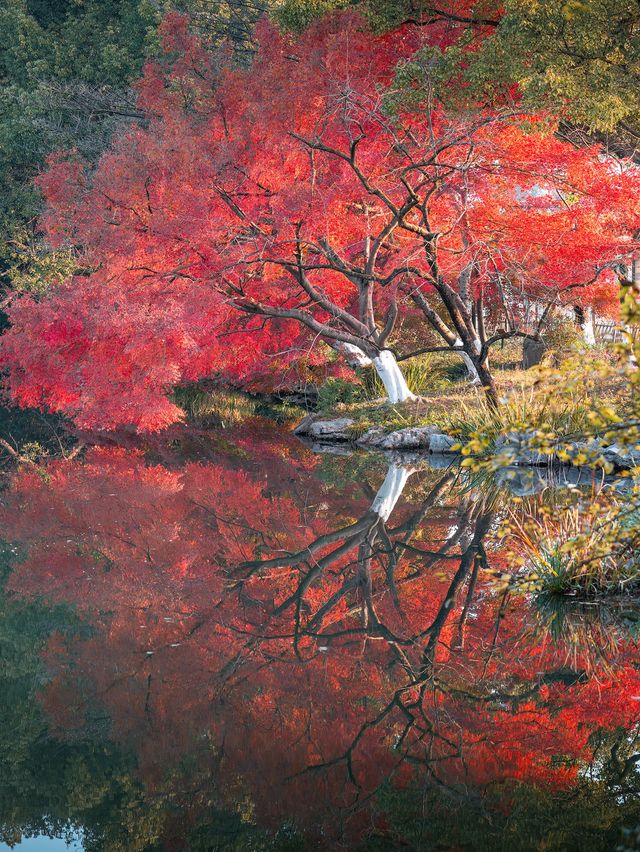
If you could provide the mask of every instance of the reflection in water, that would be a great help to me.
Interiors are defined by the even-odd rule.
[[[638,727],[640,680],[628,613],[599,630],[597,614],[549,612],[496,586],[494,574],[510,567],[493,533],[504,514],[508,493],[463,481],[455,471],[368,457],[321,457],[288,440],[277,442],[243,436],[210,459],[183,461],[173,455],[154,465],[139,451],[92,449],[83,461],[52,461],[44,471],[19,471],[3,495],[1,513],[7,541],[2,553],[5,590],[0,619],[0,840],[12,844],[24,834],[64,836],[71,826],[81,826],[86,850],[211,849],[610,849],[635,842],[621,830],[640,825]]]

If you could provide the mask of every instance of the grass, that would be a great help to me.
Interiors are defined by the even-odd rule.
[[[369,367],[356,370],[357,382],[336,378],[330,378],[319,388],[317,407],[322,412],[333,411],[339,405],[379,404],[386,394],[384,386],[373,368]],[[465,375],[463,362],[451,357],[435,355],[424,355],[403,363],[402,370],[409,389],[418,396],[424,396],[444,391]]]
[[[305,412],[297,406],[285,403],[274,404],[260,397],[252,397],[247,394],[228,390],[219,390],[211,391],[204,389],[196,384],[177,388],[173,394],[173,401],[182,408],[189,422],[200,428],[225,428],[238,425],[252,418],[264,416],[285,423],[300,419]]]
[[[531,371],[513,370],[498,375],[497,384],[502,403],[496,412],[488,404],[483,390],[469,384],[466,380],[450,383],[425,397],[406,403],[395,405],[384,405],[382,392],[378,398],[326,404],[333,401],[321,396],[320,412],[327,415],[349,416],[356,421],[354,430],[361,433],[372,427],[381,427],[388,431],[416,425],[436,425],[448,434],[455,434],[464,443],[479,431],[494,438],[501,433],[522,428],[541,428],[545,426],[563,435],[579,432],[587,423],[588,404],[573,395],[569,398],[545,395],[536,384],[536,375]]]
[[[496,383],[500,404],[497,410],[488,405],[484,391],[471,385],[463,375],[462,365],[449,356],[429,356],[402,367],[410,388],[421,397],[417,400],[394,406],[383,404],[384,390],[371,371],[363,372],[361,385],[334,379],[320,389],[318,409],[323,415],[348,416],[355,420],[354,431],[357,436],[372,427],[381,427],[387,431],[418,425],[435,425],[445,433],[456,436],[463,445],[473,443],[472,455],[481,455],[492,450],[498,435],[513,432],[537,433],[550,444],[595,434],[592,413],[599,407],[613,407],[624,411],[624,392],[610,378],[598,373],[596,356],[590,357],[588,373],[584,368],[585,358],[579,354],[565,372],[543,367],[528,370],[499,368],[514,363],[512,351],[503,360],[493,359]]]
[[[353,433],[356,438],[372,427],[380,427],[389,432],[416,425],[434,425],[444,433],[456,436],[475,458],[493,450],[497,436],[510,432],[526,432],[546,436],[550,443],[594,433],[590,416],[595,403],[618,406],[624,396],[610,379],[598,379],[597,354],[591,353],[587,381],[583,355],[575,354],[571,373],[543,368],[526,370],[518,369],[521,355],[520,342],[512,340],[492,351],[492,364],[501,405],[497,411],[488,406],[484,391],[468,383],[463,360],[450,354],[429,354],[404,362],[402,368],[409,387],[418,396],[417,400],[397,405],[384,404],[384,388],[372,368],[358,370],[357,381],[331,378],[318,389],[317,412],[324,416],[347,416],[354,420]],[[286,423],[302,417],[305,412],[300,408],[231,391],[209,390],[202,386],[194,385],[175,390],[174,399],[185,411],[189,420],[201,428],[226,427],[260,415]]]
[[[185,413],[189,421],[195,425],[204,428],[235,425],[256,415],[256,402],[248,396],[230,391],[210,392],[202,389],[196,385],[177,388],[173,394],[173,400]]]
[[[624,501],[609,495],[602,496],[586,505],[579,504],[564,508],[550,515],[519,517],[513,512],[507,526],[509,531],[507,542],[523,566],[524,572],[516,576],[513,585],[523,591],[532,592],[542,601],[568,596],[583,598],[640,592],[640,555],[639,546],[640,495],[635,494]]]

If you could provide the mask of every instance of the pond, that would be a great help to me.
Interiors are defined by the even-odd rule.
[[[187,437],[179,442],[99,446],[72,460],[54,460],[12,473],[1,496],[3,588],[0,613],[0,848],[105,850],[509,850],[638,849],[640,819],[640,675],[636,642],[638,618],[629,605],[583,606],[514,592],[504,578],[519,569],[498,533],[508,516],[552,504],[566,483],[479,480],[446,462],[438,467],[416,457],[315,452],[291,436],[266,427]]]

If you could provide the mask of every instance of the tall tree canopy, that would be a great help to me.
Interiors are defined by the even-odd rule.
[[[97,159],[116,129],[139,113],[129,89],[130,81],[140,75],[145,55],[154,43],[154,34],[160,18],[159,10],[146,0],[89,0],[83,3],[7,0],[0,11],[0,226],[4,235],[0,248],[0,275],[20,285],[22,272],[33,266],[37,254],[31,222],[40,210],[39,196],[31,182],[47,154],[61,147],[76,146],[90,159]]]
[[[467,88],[490,99],[501,96],[510,85],[517,84],[527,103],[537,108],[549,106],[571,126],[563,128],[578,139],[582,130],[594,135],[620,155],[636,156],[640,134],[640,100],[637,83],[640,70],[640,12],[634,0],[506,0],[502,4],[491,0],[363,0],[358,4],[378,29],[393,28],[404,22],[413,21],[425,27],[446,23],[453,36],[452,46],[440,57],[439,69],[441,82],[455,98]],[[353,5],[349,0],[284,0],[275,13],[283,25],[296,31],[303,29],[313,20],[335,9]],[[451,87],[452,79],[464,85]]]
[[[73,252],[51,252],[34,225],[41,209],[41,196],[32,182],[49,152],[74,146],[89,162],[96,163],[114,134],[135,119],[142,121],[146,117],[138,107],[130,83],[140,76],[145,59],[154,53],[158,44],[157,29],[163,15],[177,5],[168,0],[94,0],[45,2],[41,0],[6,0],[0,9],[0,231],[0,284],[18,289],[45,289],[52,281],[64,276],[74,264]],[[254,23],[268,6],[251,0],[219,0],[215,2],[188,0],[178,5],[193,14],[193,27],[200,33],[209,50],[215,53],[223,39],[229,39],[237,59],[246,60],[251,52]]]

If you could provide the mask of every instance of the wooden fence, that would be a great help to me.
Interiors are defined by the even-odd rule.
[[[600,343],[620,343],[624,341],[624,337],[619,324],[612,321],[599,321],[594,323],[596,340]],[[627,328],[636,343],[640,338],[640,327],[635,326]]]

